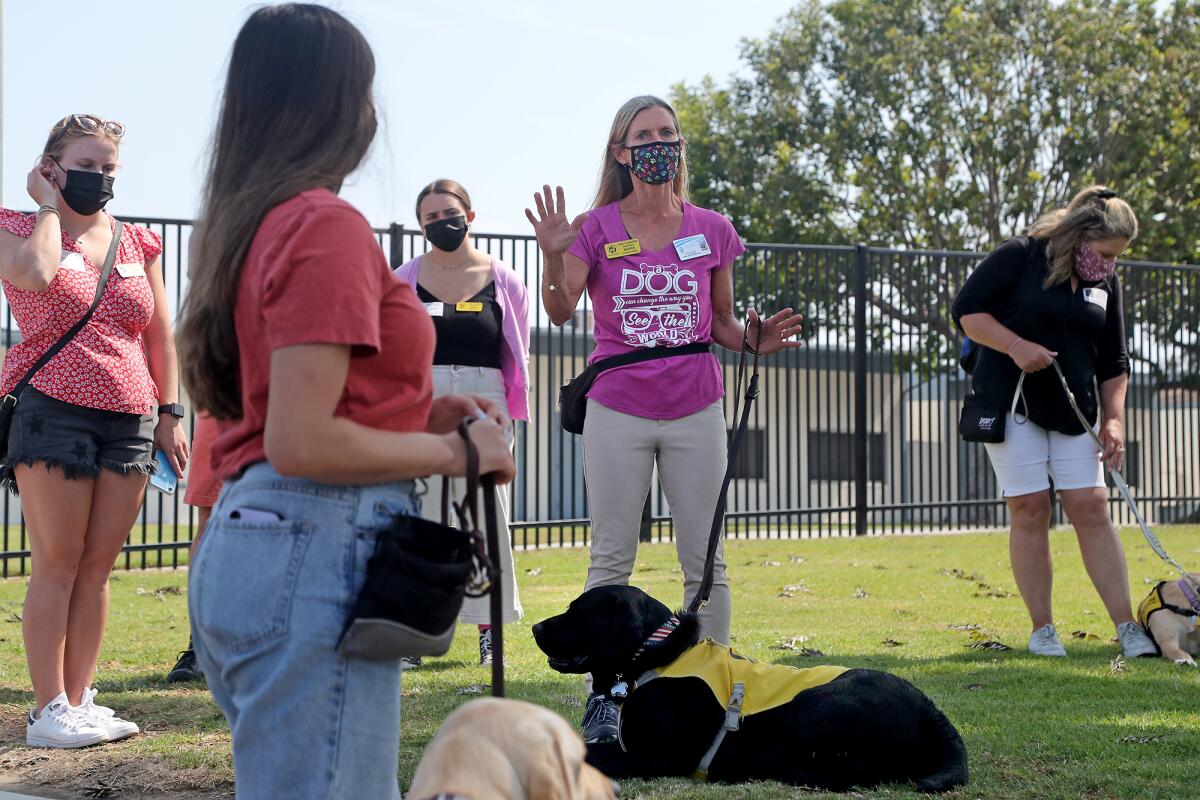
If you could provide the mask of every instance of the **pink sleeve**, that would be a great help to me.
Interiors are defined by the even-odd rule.
[[[22,213],[5,208],[0,208],[0,228],[21,237],[28,237],[32,231],[33,226],[30,216]]]
[[[720,245],[720,265],[718,269],[732,264],[746,249],[735,229],[730,221],[722,215],[720,219],[721,226]]]
[[[149,264],[162,253],[163,248],[160,236],[144,226],[128,224],[142,251],[145,264]]]
[[[603,237],[598,218],[598,209],[594,209],[582,225],[575,241],[567,252],[577,257],[591,269],[598,264],[598,249],[603,241]]]

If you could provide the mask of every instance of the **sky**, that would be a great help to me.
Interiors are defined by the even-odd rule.
[[[742,38],[762,38],[794,3],[790,0],[670,0],[606,3],[559,0],[463,0],[453,3],[370,0],[338,0],[327,3],[358,25],[371,43],[377,60],[376,96],[382,124],[369,158],[341,192],[378,227],[394,222],[415,228],[414,199],[421,186],[438,177],[452,177],[468,187],[477,216],[473,229],[483,233],[532,233],[523,211],[543,182],[564,185],[570,214],[581,212],[591,200],[611,119],[624,100],[639,94],[666,95],[675,83],[697,84],[706,74],[722,81],[739,69]],[[3,10],[3,206],[28,209],[25,181],[52,123],[69,112],[91,113],[127,124],[111,211],[117,215],[192,218],[198,206],[206,146],[214,124],[229,51],[244,18],[259,4],[236,0],[52,0],[0,0]]]

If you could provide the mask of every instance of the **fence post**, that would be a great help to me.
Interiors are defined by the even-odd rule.
[[[854,453],[855,499],[855,536],[863,536],[867,530],[867,484],[868,474],[867,399],[868,395],[866,350],[867,342],[866,309],[867,279],[867,248],[865,244],[859,243],[855,251],[854,365]]]
[[[389,265],[393,271],[403,264],[403,225],[396,223],[389,224]]]

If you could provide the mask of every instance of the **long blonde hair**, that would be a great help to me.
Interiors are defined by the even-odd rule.
[[[623,145],[636,115],[647,108],[662,107],[670,113],[677,132],[682,139],[678,118],[673,108],[665,101],[655,96],[644,95],[635,97],[624,103],[615,115],[602,159],[598,189],[592,208],[598,208],[623,199],[633,191],[632,178],[627,167],[616,160],[612,151],[614,145]],[[682,201],[688,201],[688,170],[685,152],[681,152],[679,170],[672,184],[673,193]]]
[[[1081,240],[1095,241],[1120,238],[1132,240],[1138,235],[1138,223],[1132,208],[1105,185],[1093,185],[1079,192],[1065,208],[1053,210],[1039,217],[1027,232],[1029,237],[1047,242],[1048,273],[1042,285],[1046,289],[1069,280],[1075,266],[1075,250]]]

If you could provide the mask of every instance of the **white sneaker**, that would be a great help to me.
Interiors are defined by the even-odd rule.
[[[36,719],[31,708],[28,718],[26,741],[30,747],[71,748],[85,747],[109,741],[107,732],[96,724],[89,716],[70,706],[64,691],[48,703]]]
[[[107,741],[116,741],[139,733],[140,729],[137,724],[117,717],[113,709],[95,704],[94,699],[97,693],[96,689],[89,687],[84,690],[82,703],[74,709],[87,715],[93,722],[107,734]]]
[[[1155,644],[1146,634],[1139,624],[1135,622],[1126,622],[1117,626],[1117,632],[1124,656],[1130,658],[1158,655],[1158,650]]]
[[[1048,624],[1032,632],[1029,642],[1029,651],[1036,655],[1052,657],[1066,657],[1067,654],[1053,624]]]

